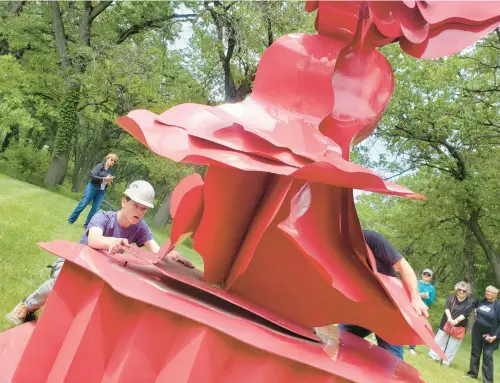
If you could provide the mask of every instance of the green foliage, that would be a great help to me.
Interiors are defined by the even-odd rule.
[[[28,144],[15,144],[10,146],[6,150],[0,157],[0,171],[11,176],[37,185],[41,185],[50,164],[50,154],[46,151],[39,151]]]

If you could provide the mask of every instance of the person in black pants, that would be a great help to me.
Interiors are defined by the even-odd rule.
[[[466,377],[474,378],[478,377],[481,354],[483,355],[482,366],[483,383],[493,383],[494,368],[493,363],[493,353],[499,347],[500,327],[500,303],[496,300],[499,290],[492,286],[487,286],[485,294],[485,298],[478,301],[474,305],[477,317],[472,330],[472,341],[470,363],[470,367]]]

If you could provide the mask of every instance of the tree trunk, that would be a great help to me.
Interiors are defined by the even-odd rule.
[[[87,179],[87,175],[85,171],[85,170],[89,170],[88,167],[83,164],[83,160],[81,160],[77,161],[75,158],[75,162],[74,169],[72,179],[72,186],[71,190],[74,192],[78,192],[83,188],[83,184],[84,186]]]
[[[64,181],[69,160],[69,147],[66,152],[55,155],[52,157],[49,169],[44,181],[45,185],[50,186],[54,186],[61,185]]]
[[[77,121],[77,107],[80,90],[80,83],[77,84],[71,84],[67,90],[67,95],[61,106],[61,109],[59,114],[60,120],[55,140],[54,148],[50,166],[44,182],[47,186],[61,185],[64,179],[71,151],[71,146],[74,142],[73,137],[74,132]]]
[[[19,126],[15,125],[10,130],[6,135],[2,143],[2,145],[0,149],[0,153],[5,151],[8,147],[10,144],[12,139],[14,139],[19,142]]]
[[[464,279],[469,283],[470,287],[470,292],[475,294],[475,265],[474,267],[475,259],[475,255],[474,251],[475,243],[474,236],[468,227],[465,228],[464,243],[463,251],[464,271]]]
[[[479,223],[479,211],[476,209],[471,212],[469,222],[469,228],[476,238],[478,242],[484,251],[487,259],[491,265],[498,285],[500,285],[500,261],[483,232],[481,227]]]
[[[157,210],[153,220],[153,225],[157,227],[164,226],[169,222],[170,216],[170,204],[172,193],[168,193],[167,195],[162,202]]]

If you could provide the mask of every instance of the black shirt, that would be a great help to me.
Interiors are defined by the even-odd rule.
[[[112,168],[105,169],[106,162],[101,162],[95,166],[89,174],[91,183],[98,187],[100,187],[103,182],[104,178],[108,175],[112,175],[113,173],[114,172],[110,169]],[[106,189],[108,185],[106,183],[105,187]]]
[[[487,299],[483,298],[474,304],[474,308],[476,308],[476,317],[475,327],[479,329],[481,334],[487,334],[494,335],[499,330],[498,328],[500,316],[500,311],[499,302],[495,301],[490,303]]]
[[[385,275],[397,277],[397,274],[393,267],[394,264],[403,258],[401,254],[397,251],[383,235],[371,230],[362,230],[367,244],[370,248],[376,260],[377,271]]]
[[[455,293],[449,295],[446,302],[445,309],[449,309],[453,320],[459,316],[462,315],[466,318],[454,327],[466,327],[467,323],[467,319],[472,312],[473,306],[472,298],[468,297],[461,302],[457,298]],[[442,331],[447,321],[446,313],[444,313],[439,327]]]

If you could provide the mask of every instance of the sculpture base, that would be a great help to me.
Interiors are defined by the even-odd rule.
[[[366,341],[332,327],[329,334],[321,334],[322,342],[316,342],[285,330],[238,306],[167,277],[161,279],[149,277],[137,269],[125,268],[102,254],[83,246],[78,253],[71,251],[71,256],[61,251],[72,262],[66,261],[43,312],[34,329],[31,323],[0,334],[6,352],[0,353],[0,366],[1,370],[0,383],[70,382],[157,382],[180,383],[287,383],[402,382],[421,383],[418,371],[390,354]]]
[[[0,382],[11,382],[17,366],[24,352],[30,338],[35,327],[35,322],[29,322],[1,333],[0,334]]]

